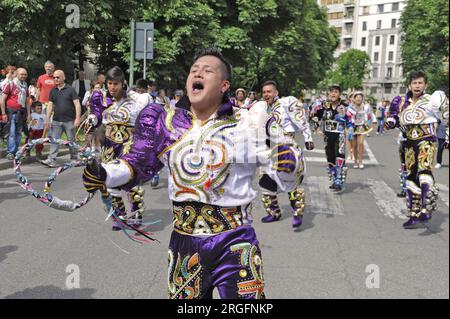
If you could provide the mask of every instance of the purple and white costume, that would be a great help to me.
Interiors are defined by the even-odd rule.
[[[444,118],[448,118],[448,100],[443,91],[436,91],[432,95],[424,94],[415,101],[413,101],[411,91],[403,98],[397,97],[391,102],[388,119],[386,124],[388,128],[399,127],[406,137],[406,141],[403,141],[406,173],[407,206],[410,213],[410,218],[404,225],[405,228],[414,227],[417,223],[428,221],[431,217],[432,212],[436,209],[438,192],[432,172],[436,149],[436,130],[438,121]]]
[[[293,139],[284,137],[281,129],[271,115],[265,102],[256,103],[250,110],[233,108],[230,102],[226,102],[206,121],[201,122],[191,113],[183,109],[165,109],[161,105],[153,104],[143,110],[137,119],[131,149],[119,159],[107,164],[102,164],[106,171],[106,186],[128,189],[146,182],[165,165],[168,169],[169,181],[168,192],[173,204],[173,221],[174,229],[169,247],[168,291],[170,298],[212,298],[212,289],[216,286],[221,298],[264,298],[264,281],[261,254],[254,230],[251,225],[251,203],[258,196],[251,184],[260,166],[264,175],[260,182],[261,187],[274,193],[278,190],[286,192],[294,189],[298,184],[301,168],[301,153]],[[267,139],[275,142],[274,147],[268,147]]]
[[[308,121],[303,106],[299,100],[292,96],[288,96],[290,97],[276,98],[272,106],[268,104],[267,105],[276,121],[283,129],[283,133],[293,139],[295,136],[295,132],[299,131],[303,134],[305,143],[312,143],[312,136]],[[289,197],[290,203],[294,217],[293,224],[294,227],[299,227],[302,222],[302,217],[305,206],[305,196],[304,189],[300,187],[302,181],[305,168],[303,157],[301,159],[301,166],[299,182],[295,190],[289,193]],[[268,216],[264,217],[262,221],[265,222],[270,222],[278,220],[281,215],[281,210],[278,203],[277,195],[273,195],[263,192],[262,201]]]
[[[105,128],[105,138],[102,147],[101,162],[108,163],[122,155],[127,154],[131,147],[133,131],[136,119],[143,108],[149,104],[150,96],[147,94],[141,94],[131,91],[118,102],[110,95],[106,92],[98,90],[93,92],[90,101],[90,112],[89,119],[94,128],[98,128],[102,123]],[[144,205],[143,198],[144,190],[139,184],[128,192],[128,199],[130,203],[132,212],[137,212],[137,223],[141,222]],[[109,189],[113,199],[113,204],[119,216],[123,216],[126,212],[125,207],[120,191],[116,189]],[[119,228],[117,223],[114,223],[113,229]]]

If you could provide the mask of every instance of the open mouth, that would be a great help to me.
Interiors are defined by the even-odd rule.
[[[194,82],[192,86],[192,90],[194,94],[197,94],[201,92],[204,88],[204,87],[203,83],[199,82]]]

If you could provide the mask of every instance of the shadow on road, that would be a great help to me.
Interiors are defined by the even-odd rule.
[[[5,299],[93,299],[92,295],[95,293],[95,289],[88,288],[80,289],[65,290],[55,286],[51,285],[47,286],[40,286],[32,288],[28,288],[5,297]]]
[[[7,257],[8,254],[12,252],[17,251],[19,247],[18,246],[14,246],[11,245],[7,246],[1,246],[0,249],[0,263],[4,261]]]
[[[436,234],[441,232],[445,230],[440,226],[448,219],[448,215],[439,212],[435,212],[434,214],[433,212],[433,217],[425,226],[425,231],[422,233],[418,235],[423,236],[427,236]]]

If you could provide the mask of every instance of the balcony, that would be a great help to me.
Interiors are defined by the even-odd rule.
[[[344,6],[347,7],[354,7],[355,5],[355,0],[344,0]]]

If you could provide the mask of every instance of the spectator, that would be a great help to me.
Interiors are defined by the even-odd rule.
[[[2,123],[9,123],[9,132],[7,152],[8,151],[7,157],[9,160],[13,160],[20,145],[24,119],[31,120],[30,107],[26,102],[27,101],[28,91],[27,83],[25,81],[27,77],[27,71],[23,68],[19,68],[17,71],[17,77],[6,83],[2,92],[1,105]]]
[[[145,79],[138,79],[136,82],[136,92],[140,94],[143,94],[148,92],[148,87],[149,85],[147,80]]]
[[[96,82],[99,83],[100,83],[101,87],[102,90],[106,90],[106,84],[105,86],[106,81],[106,78],[104,73],[103,72],[99,72],[101,73],[98,73]]]
[[[29,139],[32,140],[42,138],[43,136],[45,121],[45,115],[43,112],[42,103],[38,101],[34,101],[32,105],[33,111],[31,115],[31,120],[29,134]],[[42,151],[45,145],[41,144],[37,144],[35,148],[36,154],[37,159],[42,159]]]
[[[391,101],[387,100],[382,103],[378,105],[377,104],[376,116],[378,124],[377,133],[375,134],[379,135],[383,135],[384,131],[384,126],[386,114],[386,111],[390,104],[390,102]]]
[[[170,104],[171,108],[175,108],[177,103],[178,103],[183,96],[184,94],[183,90],[176,90],[175,93],[174,97],[170,102]]]
[[[90,82],[90,87],[88,91],[85,94],[82,101],[82,107],[87,108],[85,109],[89,110],[89,103],[91,95],[94,90],[101,90],[102,88],[102,84],[99,82]]]
[[[9,65],[5,68],[4,72],[5,74],[5,79],[2,80],[0,84],[0,91],[3,91],[5,85],[14,79],[16,75],[16,71],[17,69],[15,66]]]
[[[443,152],[446,147],[448,150],[448,138],[446,130],[447,125],[444,121],[440,121],[437,131],[438,144],[437,157],[435,168],[437,169],[441,168],[442,164],[442,162]]]
[[[149,85],[148,90],[148,91],[155,101],[156,97],[157,99],[158,94],[157,87],[155,83],[153,83]]]
[[[51,90],[56,87],[56,84],[53,75],[55,68],[54,64],[50,61],[48,61],[44,64],[44,68],[46,73],[38,77],[37,84],[37,100],[43,104],[43,108],[45,109],[46,105],[49,101],[49,95]]]
[[[170,105],[170,100],[166,95],[166,93],[164,89],[160,89],[156,98],[155,102],[164,105]]]
[[[86,93],[90,88],[90,80],[86,80],[84,71],[80,70],[78,73],[78,79],[74,80],[72,84],[73,89],[74,88],[80,99],[80,101],[82,101]]]
[[[235,105],[240,108],[241,108],[244,106],[247,93],[246,93],[245,89],[241,88],[238,88],[235,92]]]
[[[90,146],[94,145],[96,150],[99,150],[100,154],[101,152],[101,141],[103,137],[102,136],[104,132],[103,127],[100,127],[100,128],[94,131],[94,133],[90,133],[86,138]],[[102,84],[99,82],[93,83],[95,82],[91,82],[90,88],[86,93],[84,97],[82,102],[82,106],[84,106],[87,110],[89,114],[90,111],[90,100],[92,93],[96,90],[102,90]]]
[[[30,105],[35,101],[37,101],[37,97],[36,99],[37,93],[37,89],[36,84],[37,86],[37,80],[36,78],[32,78],[30,82],[30,84],[28,88],[28,94],[31,102]]]
[[[52,130],[49,135],[56,139],[61,139],[62,131],[64,130],[69,141],[74,142],[75,140],[75,130],[80,125],[81,113],[81,107],[79,98],[74,88],[65,83],[65,73],[61,70],[54,71],[54,77],[57,86],[51,90],[46,115],[46,122],[45,127]],[[55,144],[51,144],[49,157],[45,160],[41,161],[41,163],[50,167],[56,167],[56,159],[60,145]],[[75,148],[70,148],[71,157],[72,161],[77,159],[77,152]],[[54,111],[52,122],[51,117],[52,111]]]

